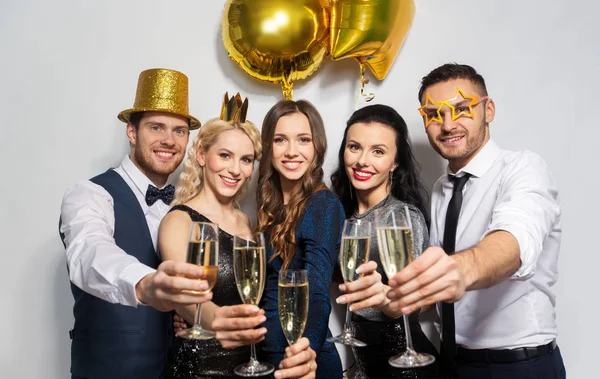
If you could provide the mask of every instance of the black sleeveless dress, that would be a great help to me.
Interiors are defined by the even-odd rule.
[[[250,350],[248,346],[231,349],[224,349],[216,339],[206,340],[191,340],[175,337],[169,357],[167,372],[167,378],[184,378],[189,379],[212,378],[240,378],[232,372],[237,366],[248,362],[250,358]],[[233,269],[233,236],[219,229],[219,270],[216,284],[212,290],[213,294],[212,302],[220,306],[243,304],[236,287]],[[179,210],[187,213],[193,221],[212,222],[206,217],[185,205],[176,205],[170,211]]]

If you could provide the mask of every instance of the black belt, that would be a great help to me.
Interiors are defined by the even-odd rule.
[[[460,363],[485,362],[488,363],[511,363],[530,360],[533,359],[550,354],[557,346],[555,339],[553,341],[545,345],[534,347],[526,347],[514,349],[495,350],[491,349],[480,349],[476,350],[457,347],[457,352],[456,361]]]

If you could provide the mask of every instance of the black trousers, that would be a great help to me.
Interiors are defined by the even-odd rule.
[[[530,360],[513,363],[486,363],[484,362],[464,363],[454,362],[455,378],[460,379],[566,379],[566,372],[560,350],[557,346],[554,350],[547,355]]]

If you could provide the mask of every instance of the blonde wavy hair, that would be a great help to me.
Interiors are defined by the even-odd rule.
[[[215,144],[221,133],[230,130],[239,130],[246,134],[253,143],[254,151],[254,160],[257,161],[261,159],[262,153],[262,146],[259,131],[249,120],[242,123],[224,121],[219,118],[214,118],[205,123],[200,129],[197,135],[187,153],[187,158],[185,162],[183,171],[180,175],[178,184],[175,193],[175,198],[171,205],[173,206],[186,203],[195,197],[201,192],[203,184],[203,173],[195,154],[202,148],[205,153]],[[248,180],[237,193],[235,197],[236,206],[239,199],[247,189],[249,182]]]

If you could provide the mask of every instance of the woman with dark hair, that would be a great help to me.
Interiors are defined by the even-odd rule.
[[[417,164],[413,156],[406,123],[393,108],[383,105],[371,105],[358,110],[348,119],[339,153],[339,165],[331,177],[333,190],[341,200],[347,217],[369,221],[375,223],[375,210],[400,208],[408,205],[412,223],[415,248],[415,254],[420,254],[428,245],[428,222],[426,204],[426,192],[420,178]],[[353,313],[351,323],[356,338],[366,343],[368,347],[353,347],[356,364],[356,378],[438,378],[438,364],[433,364],[419,369],[399,369],[388,365],[388,359],[405,351],[407,346],[402,318],[391,318],[386,315],[386,306],[389,301],[384,295],[387,290],[387,279],[383,272],[377,248],[375,228],[373,226],[369,259],[377,263],[376,272],[374,262],[363,265],[363,278],[351,283],[341,285],[340,289],[347,292],[337,300],[342,304],[353,302],[351,309]],[[410,327],[415,350],[437,355],[435,348],[423,333],[419,323],[419,311],[410,315]],[[371,286],[366,290],[366,283]]]

